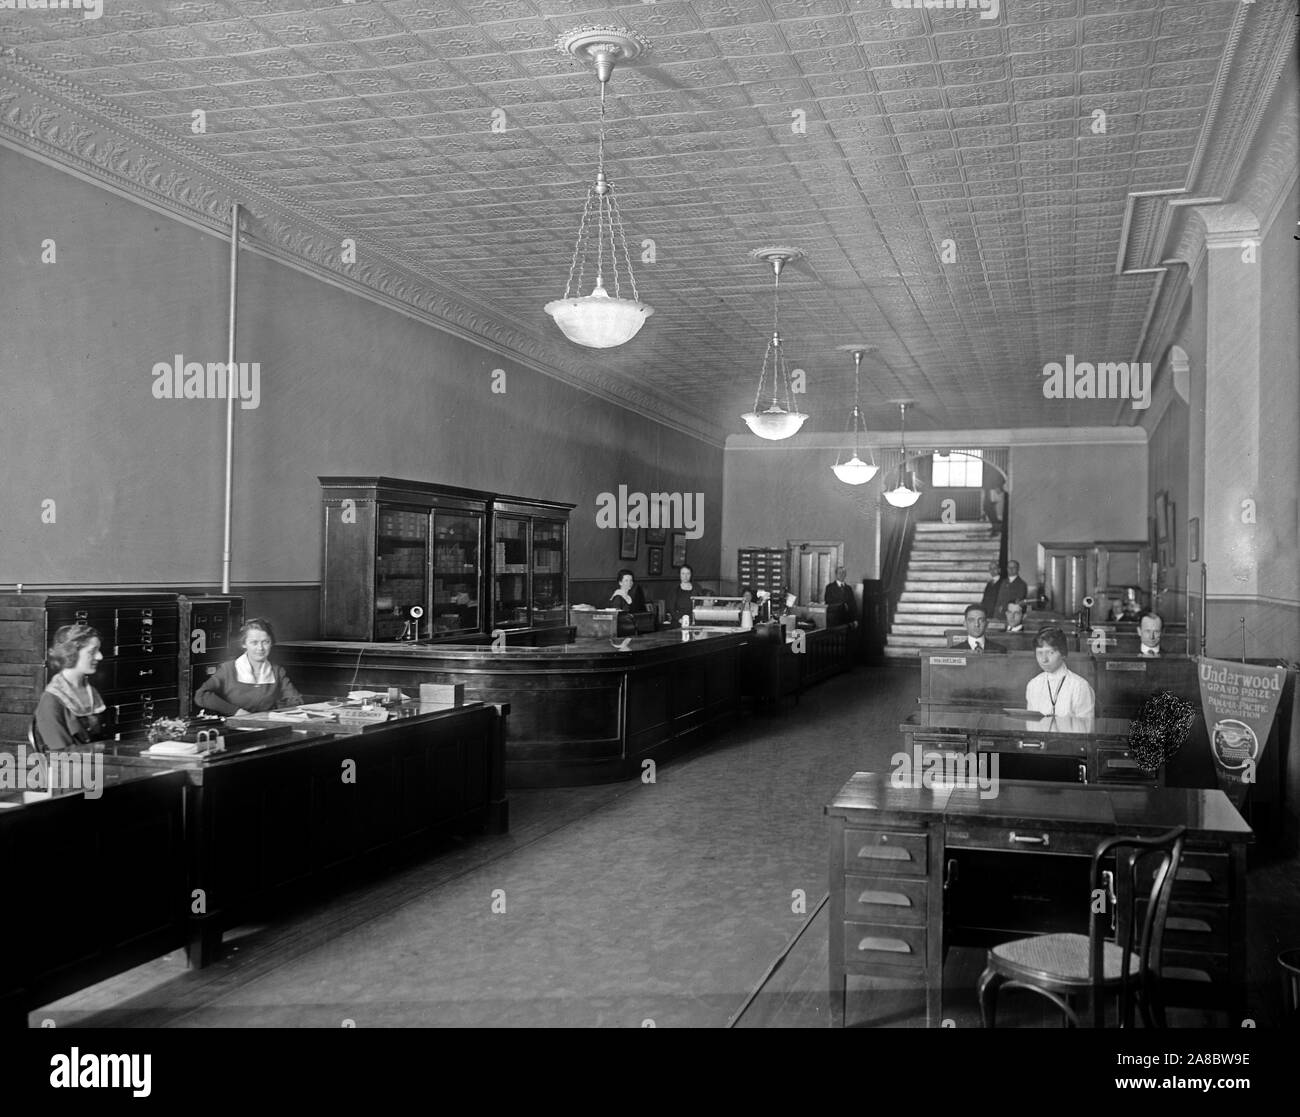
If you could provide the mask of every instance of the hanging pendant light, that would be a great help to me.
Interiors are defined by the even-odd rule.
[[[543,307],[570,341],[592,348],[609,348],[625,344],[637,334],[654,309],[640,301],[621,217],[618,211],[613,187],[604,170],[605,114],[606,91],[616,60],[630,61],[649,48],[647,43],[633,32],[614,27],[586,27],[565,34],[556,42],[559,50],[594,64],[600,84],[600,121],[597,176],[594,185],[588,189],[564,295]],[[595,284],[589,295],[581,295],[586,265],[594,262]],[[620,279],[620,252],[632,298],[623,297]],[[615,288],[612,296],[604,286],[607,265]]]
[[[859,345],[844,345],[837,347],[842,351],[852,352],[855,366],[854,371],[855,390],[852,417],[854,448],[852,457],[846,461],[841,462],[839,454],[832,469],[838,479],[850,485],[862,485],[872,480],[879,470],[868,446],[868,457],[873,460],[865,463],[860,456],[860,429],[866,425],[862,421],[860,405],[860,366],[864,352],[870,347]]]
[[[766,347],[753,412],[743,413],[742,417],[753,434],[771,440],[780,440],[790,437],[800,429],[808,415],[794,409],[790,380],[779,330],[779,282],[781,271],[786,263],[802,256],[801,250],[785,247],[764,247],[750,253],[754,258],[771,265],[774,275],[774,308],[773,331]],[[760,410],[770,361],[772,365],[772,379],[770,405]]]
[[[884,499],[894,507],[903,508],[912,507],[919,499],[921,494],[918,490],[909,488],[906,483],[907,477],[906,465],[907,457],[905,442],[905,416],[906,402],[900,402],[901,438],[900,460],[897,487],[884,493]]]

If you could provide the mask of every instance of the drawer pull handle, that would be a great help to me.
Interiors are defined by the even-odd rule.
[[[1042,750],[1046,745],[1041,741],[1018,740],[1017,744],[1020,749],[1033,749]]]
[[[911,860],[910,855],[907,850],[896,847],[877,848],[864,846],[859,851],[857,855],[859,859],[866,859],[900,861]]]
[[[1087,784],[1088,780],[1087,767],[1086,763],[1079,763],[1077,767],[1080,784]]]
[[[1009,837],[1010,842],[1018,844],[1026,844],[1039,845],[1045,847],[1050,845],[1049,835],[1045,834],[1036,835],[1020,834],[1011,830]]]
[[[1189,917],[1167,916],[1166,923],[1167,929],[1204,934],[1211,933],[1213,929],[1209,923],[1200,919]]]
[[[905,907],[909,908],[913,906],[910,897],[897,892],[865,890],[858,896],[858,903],[864,905],[872,904]]]
[[[1193,867],[1180,867],[1176,875],[1176,880],[1180,880],[1198,883],[1212,883],[1212,876],[1205,870]]]
[[[902,940],[888,937],[866,936],[861,939],[857,948],[859,952],[873,951],[894,953],[909,954],[913,953],[911,945]]]

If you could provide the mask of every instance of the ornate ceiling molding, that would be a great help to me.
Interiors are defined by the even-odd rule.
[[[242,205],[240,246],[413,318],[673,430],[722,447],[725,431],[663,397],[603,374],[597,361],[575,359],[558,346],[468,297],[463,290],[451,291],[420,271],[397,247],[368,240],[356,263],[342,263],[342,241],[355,233],[338,227],[282,191],[188,141],[131,114],[8,48],[0,48],[0,143],[224,240],[228,237],[231,203]]]

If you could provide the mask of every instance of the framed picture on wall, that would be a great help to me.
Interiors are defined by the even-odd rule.
[[[687,560],[686,542],[685,533],[680,531],[671,532],[672,546],[672,554],[671,558],[672,566],[676,568],[686,564]]]
[[[661,576],[663,572],[663,548],[659,547],[649,546],[647,550],[648,564],[648,576]],[[649,541],[649,528],[647,534],[647,541]]]
[[[621,560],[630,561],[635,560],[638,555],[638,528],[621,528],[620,533],[620,547],[619,556]]]
[[[667,542],[667,527],[659,527],[657,528],[645,528],[647,546],[664,546]]]

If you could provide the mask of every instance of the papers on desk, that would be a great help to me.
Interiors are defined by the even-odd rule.
[[[312,705],[271,711],[264,716],[269,720],[278,722],[299,723],[316,722],[320,723],[333,721],[337,719],[340,706],[321,703]]]
[[[351,692],[347,695],[348,701],[357,701],[368,702],[388,699],[387,691],[356,690]]]
[[[196,742],[188,742],[169,740],[154,743],[142,752],[147,755],[172,756],[195,756],[203,752],[210,751],[210,746],[202,745]]]

